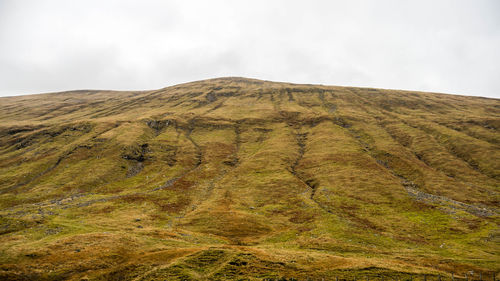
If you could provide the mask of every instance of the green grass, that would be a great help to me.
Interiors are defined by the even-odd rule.
[[[334,279],[380,280],[384,279],[422,280],[424,274],[434,281],[438,276],[464,278],[467,271],[481,272],[486,280],[491,280],[491,272],[498,272],[499,240],[500,100],[492,99],[389,90],[289,84],[238,78],[221,78],[178,85],[156,91],[130,92],[73,92],[0,98],[0,279],[81,280],[260,280],[265,278]],[[420,191],[419,196],[410,196],[408,187]],[[70,104],[76,98],[80,103]]]

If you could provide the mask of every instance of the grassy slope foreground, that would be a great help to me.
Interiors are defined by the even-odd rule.
[[[0,279],[73,280],[213,280],[256,279],[283,277],[302,279],[364,278],[376,279],[382,275],[400,279],[427,275],[429,280],[455,272],[455,277],[464,278],[466,272],[473,271],[472,279],[490,280],[500,268],[499,190],[500,184],[500,100],[427,93],[359,88],[288,84],[239,78],[222,78],[184,84],[153,91],[125,92],[101,91],[78,91],[4,98],[0,98]]]

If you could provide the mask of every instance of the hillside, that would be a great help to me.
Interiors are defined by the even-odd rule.
[[[280,277],[317,280],[341,278],[374,279],[390,278],[428,280],[463,278],[471,271],[469,278],[491,280],[500,267],[499,189],[500,185],[500,100],[420,92],[281,83],[240,78],[220,78],[183,84],[152,91],[78,91],[0,98],[0,280],[232,280],[243,278],[254,280]]]

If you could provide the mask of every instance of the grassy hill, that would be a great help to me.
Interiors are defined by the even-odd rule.
[[[0,98],[0,280],[258,280],[281,277],[318,280],[339,278],[380,280],[384,278],[430,280],[460,278],[491,280],[500,267],[499,189],[500,185],[500,100],[420,92],[280,83],[241,78],[221,78],[183,84],[152,91],[119,92],[89,90]]]

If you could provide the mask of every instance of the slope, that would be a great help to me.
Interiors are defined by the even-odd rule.
[[[500,173],[500,100],[429,93],[361,88],[281,83],[242,78],[220,78],[178,85],[154,91],[119,92],[113,91],[79,91],[0,98],[0,275],[3,279],[136,280],[233,280],[239,278],[256,279],[284,277],[301,279],[366,278],[410,278],[410,274],[462,278],[471,271],[489,278],[499,270],[499,219],[498,212]]]

